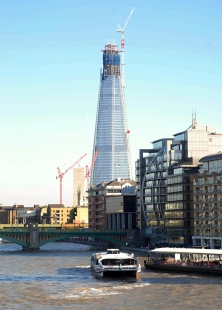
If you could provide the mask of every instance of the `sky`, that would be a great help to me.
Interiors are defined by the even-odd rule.
[[[35,204],[44,205],[51,203],[59,203],[59,180],[56,180],[58,166],[64,171],[83,155],[88,153],[81,161],[81,166],[90,165],[91,161],[98,99],[100,72],[102,65],[102,51],[109,38],[120,46],[121,35],[117,31],[117,24],[124,25],[131,10],[136,7],[125,29],[125,97],[128,127],[130,131],[130,143],[133,173],[140,149],[152,147],[152,141],[162,138],[170,138],[174,134],[186,129],[191,125],[192,112],[196,111],[197,120],[204,125],[217,126],[217,133],[222,133],[221,110],[222,86],[222,30],[221,23],[222,1],[214,0],[136,0],[111,1],[73,0],[0,0],[0,172],[0,204],[9,206],[16,203],[31,207]],[[63,177],[63,203],[67,206],[73,206],[73,191],[72,170]]]

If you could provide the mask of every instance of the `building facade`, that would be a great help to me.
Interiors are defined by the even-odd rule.
[[[83,206],[79,207],[74,207],[74,211],[75,215],[74,222],[76,228],[88,228],[88,206]]]
[[[62,204],[49,204],[47,208],[47,213],[45,216],[47,225],[48,224],[60,224],[73,223],[75,216],[75,211],[73,207],[64,207],[64,205]]]
[[[193,182],[194,208],[194,228],[193,243],[195,246],[199,246],[203,247],[206,246],[213,249],[220,249],[222,245],[222,153],[221,152],[206,156],[200,159],[201,166],[198,174],[194,176]]]
[[[85,175],[86,175],[85,168],[83,167],[75,167],[77,168],[73,168],[73,205],[74,207],[79,206],[86,206],[87,204],[86,192],[86,188]]]
[[[211,127],[203,126],[193,118],[192,124],[187,130],[175,134],[173,138],[161,139],[153,141],[153,149],[141,150],[139,159],[136,163],[136,178],[138,194],[137,207],[137,224],[141,230],[141,237],[148,243],[155,245],[161,241],[186,244],[191,244],[194,231],[193,189],[193,175],[198,172],[199,159],[203,156],[218,151],[222,148],[222,135],[216,133],[216,127]]]
[[[125,189],[130,189],[134,192],[133,194],[135,195],[135,182],[131,180],[127,180],[118,178],[110,182],[104,182],[94,187],[91,187],[88,192],[88,199],[89,221],[89,229],[108,229],[112,220],[110,219],[110,223],[108,222],[107,205],[107,200],[112,197],[119,197],[125,193],[126,195],[130,192]],[[118,213],[120,212],[112,212],[111,207],[109,203],[109,211],[111,211],[109,214]],[[115,225],[113,221],[113,225],[117,228],[116,223]],[[121,226],[122,230],[125,226]],[[121,221],[122,224],[125,225]],[[122,220],[123,222],[123,217]]]
[[[38,211],[39,210],[39,206],[35,206],[32,208],[26,208],[22,205],[14,204],[16,205],[10,206],[0,206],[0,224],[23,224],[32,222],[37,223],[41,222],[40,221],[40,215]]]
[[[108,217],[107,221],[107,225],[109,230],[122,229],[136,229],[136,197],[135,192],[134,194],[117,196],[113,197],[107,197],[106,200],[106,212]]]
[[[116,44],[109,42],[107,43],[103,52],[103,68],[100,74],[100,83],[96,121],[94,137],[93,154],[92,159],[98,150],[98,155],[91,173],[91,178],[90,182],[91,186],[95,186],[105,181],[109,182],[114,179],[120,177],[124,179],[131,179],[131,169],[129,145],[128,136],[129,132],[127,128],[126,113],[125,108],[123,87],[122,85],[120,67],[120,58],[119,51]]]

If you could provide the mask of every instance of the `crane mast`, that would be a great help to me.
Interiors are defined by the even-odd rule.
[[[90,167],[86,166],[86,172],[87,186],[87,190],[89,189],[90,185],[90,181],[91,171],[93,167],[99,152],[97,149],[96,153],[95,153],[91,163]]]
[[[117,28],[117,32],[120,32],[122,34],[121,41],[121,45],[122,51],[121,49],[122,54],[121,69],[122,85],[123,90],[125,87],[125,62],[124,55],[125,45],[125,41],[124,37],[125,29],[135,8],[133,8],[130,13],[125,23],[123,29],[118,23]]]
[[[58,179],[59,177],[60,181],[60,204],[62,204],[62,180],[64,175],[78,163],[81,159],[87,155],[87,154],[82,155],[76,162],[75,162],[62,173],[59,166],[58,168],[57,166],[58,176],[56,176],[56,179]]]

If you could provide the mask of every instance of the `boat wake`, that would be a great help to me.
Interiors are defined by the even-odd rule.
[[[50,296],[51,299],[59,299],[57,300],[64,299],[80,299],[85,298],[83,299],[94,298],[98,298],[102,296],[123,295],[125,290],[132,290],[136,288],[142,288],[149,285],[148,283],[139,283],[141,284],[122,285],[111,287],[95,288],[84,288],[76,289],[76,291],[72,293],[66,294],[61,294],[54,296]]]

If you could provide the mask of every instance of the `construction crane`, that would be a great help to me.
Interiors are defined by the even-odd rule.
[[[90,185],[90,181],[91,171],[93,167],[99,152],[98,150],[97,150],[93,157],[90,167],[86,166],[86,172],[87,186],[87,190],[89,189]]]
[[[71,169],[83,158],[88,154],[85,154],[79,158],[76,162],[69,167],[62,173],[59,166],[58,168],[57,166],[58,176],[56,176],[56,180],[57,179],[59,178],[60,180],[60,204],[62,204],[62,180],[64,175]]]
[[[125,66],[124,55],[125,41],[124,37],[125,29],[133,12],[136,9],[134,8],[133,8],[130,13],[127,19],[123,28],[118,24],[117,27],[117,32],[120,32],[122,35],[121,42],[122,52],[121,50],[122,54],[121,70],[122,82],[122,87],[124,90],[125,84],[124,67]]]

